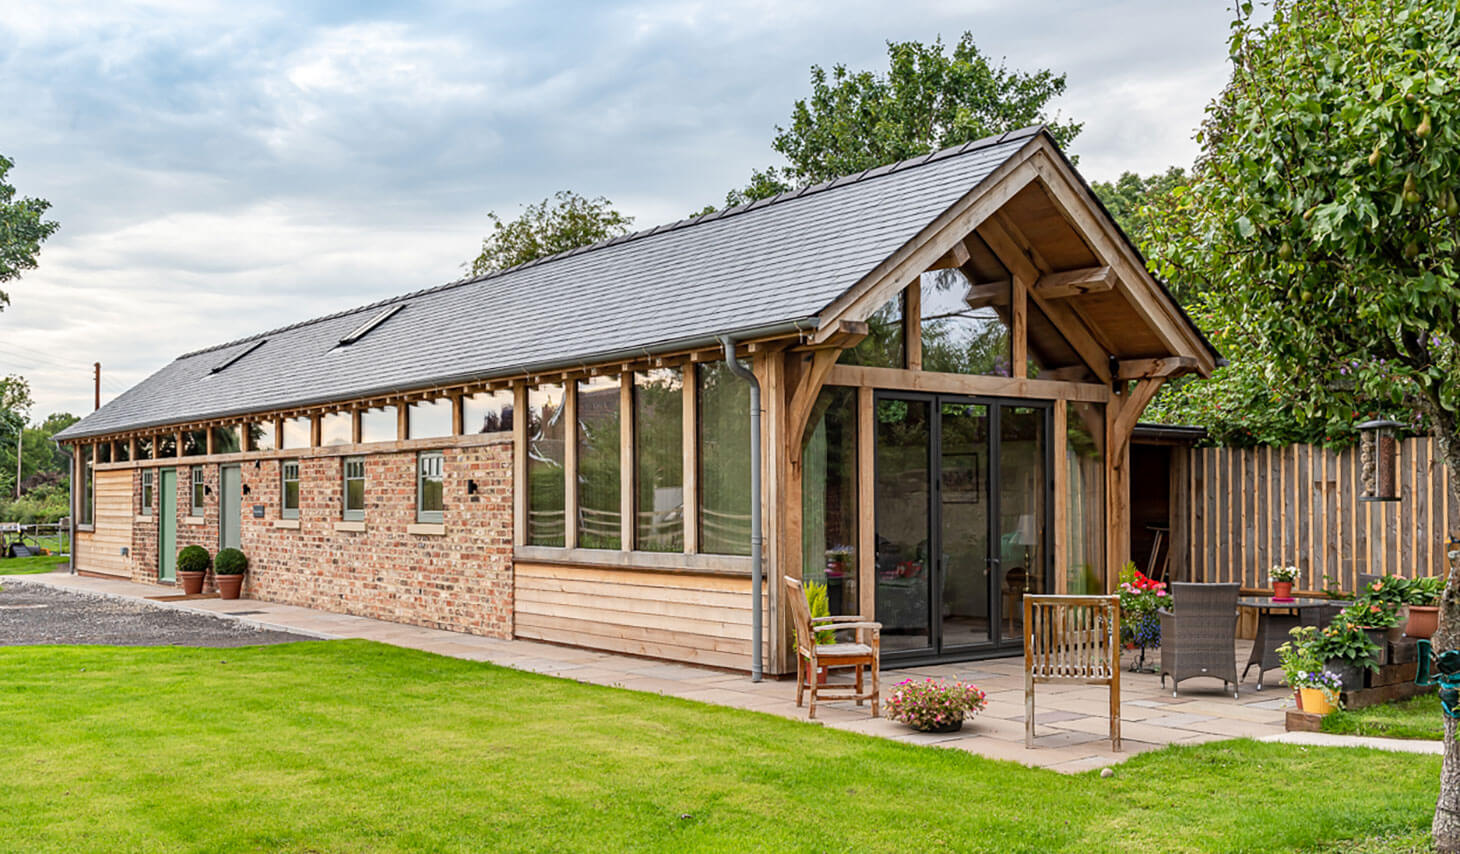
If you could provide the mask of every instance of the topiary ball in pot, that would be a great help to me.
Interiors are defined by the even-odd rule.
[[[247,558],[239,549],[226,548],[219,551],[214,561],[217,585],[221,599],[236,599],[240,597],[243,575],[247,568]]]
[[[189,545],[178,551],[176,562],[177,574],[183,585],[185,595],[199,595],[202,591],[205,575],[211,564],[211,557],[205,548],[197,545]]]

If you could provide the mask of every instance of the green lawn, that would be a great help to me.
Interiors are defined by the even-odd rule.
[[[1350,749],[1315,749],[1242,741],[1169,749],[1134,757],[1106,780],[1093,773],[1069,777],[947,750],[916,747],[742,711],[560,680],[361,641],[334,641],[239,649],[64,647],[0,647],[0,848],[28,851],[621,851],[1178,851],[1341,850],[1354,843],[1381,852],[1425,838],[1438,779],[1439,757]]]
[[[0,575],[13,575],[47,573],[66,566],[69,557],[62,555],[51,555],[20,558],[0,558]]]
[[[1439,740],[1443,738],[1443,718],[1437,693],[1430,693],[1405,700],[1352,711],[1336,711],[1324,717],[1322,726],[1323,732],[1410,739]]]

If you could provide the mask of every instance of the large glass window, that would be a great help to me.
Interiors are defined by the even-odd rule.
[[[157,459],[169,459],[177,456],[177,439],[176,434],[172,433],[159,434],[156,440]]]
[[[621,526],[621,456],[620,381],[617,376],[579,380],[577,386],[577,406],[578,546],[586,548],[618,549],[622,547]]]
[[[353,444],[353,412],[332,412],[321,416],[320,442],[323,447]]]
[[[112,462],[111,450],[112,446],[110,442],[104,442],[96,445],[96,457],[95,462],[98,464],[106,464]]]
[[[287,419],[282,422],[282,449],[288,449],[307,448],[311,446],[312,436],[312,421],[310,417],[305,416],[291,419]]]
[[[149,516],[153,514],[154,498],[154,471],[150,469],[141,471],[141,502],[140,515]]]
[[[750,511],[751,507],[749,451],[749,384],[734,375],[726,364],[722,361],[699,364],[696,371],[699,423],[698,429],[699,535],[700,551],[707,553],[744,555],[750,552]]]
[[[119,462],[126,462],[130,460],[130,442],[126,440],[120,440],[115,443],[114,461]]]
[[[634,381],[634,405],[636,501],[636,548],[645,551],[678,552],[683,550],[684,495],[683,480],[683,383],[681,370],[667,368],[635,373]]]
[[[191,492],[190,515],[196,517],[203,517],[205,510],[205,497],[206,493],[205,472],[202,466],[192,466],[191,471]]]
[[[299,460],[286,460],[281,462],[280,468],[281,476],[281,518],[294,519],[299,518],[300,496],[299,471]]]
[[[857,585],[857,545],[856,389],[827,386],[821,391],[802,443],[803,579],[826,583],[831,614],[852,614],[860,612]]]
[[[241,451],[240,425],[229,425],[213,427],[213,447],[214,453],[223,454],[237,453]]]
[[[342,468],[342,519],[349,521],[364,520],[365,502],[365,459],[361,457],[350,457],[343,460]]]
[[[418,438],[430,438],[451,436],[455,433],[452,404],[450,398],[441,398],[436,400],[418,401],[410,404],[408,411],[408,437],[413,439]]]
[[[564,387],[560,385],[542,385],[528,390],[528,487],[529,495],[527,529],[528,542],[534,546],[565,546],[565,443],[567,428],[563,413]]]
[[[154,443],[152,437],[138,437],[136,440],[137,460],[147,460],[153,458],[153,451]]]
[[[398,414],[396,406],[390,405],[384,407],[368,409],[360,413],[361,435],[361,442],[367,443],[382,442],[392,442],[398,440]]]
[[[462,398],[463,420],[463,429],[466,434],[511,431],[513,427],[514,394],[509,388],[492,392],[483,392]]]
[[[906,367],[906,358],[904,316],[904,294],[900,292],[867,319],[869,334],[857,346],[842,353],[838,362],[845,364],[876,367],[901,368]]]
[[[90,445],[81,446],[80,464],[82,473],[83,487],[81,492],[78,524],[92,526],[94,517],[94,447]]]
[[[969,279],[960,271],[953,268],[925,273],[921,276],[921,308],[920,327],[923,370],[949,373],[1010,376],[1010,333],[1006,323],[1011,303],[1009,283],[980,286],[978,293],[971,293]]]
[[[255,422],[248,425],[249,435],[249,449],[256,451],[271,451],[276,449],[276,425],[274,421]]]
[[[183,456],[203,455],[207,454],[207,430],[198,430],[196,431],[184,431],[183,436]]]
[[[1105,592],[1100,570],[1104,559],[1104,408],[1101,404],[1070,401],[1067,411],[1067,438],[1065,451],[1069,488],[1066,539],[1067,566],[1063,568],[1067,593],[1072,594],[1093,594]]]
[[[417,521],[424,523],[442,523],[444,519],[444,504],[443,487],[444,457],[442,451],[426,451],[418,454],[417,501]]]

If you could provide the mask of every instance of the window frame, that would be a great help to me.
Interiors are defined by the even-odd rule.
[[[424,524],[444,524],[444,452],[439,450],[418,451],[416,471],[416,522]],[[434,478],[440,481],[442,489],[441,510],[428,510],[423,507],[424,486],[428,479],[426,462],[434,459],[438,470]]]
[[[192,466],[190,476],[190,502],[189,515],[193,517],[202,517],[206,510],[205,503],[206,487],[204,466]]]
[[[300,515],[301,492],[300,479],[300,462],[298,458],[281,460],[279,471],[280,495],[280,518],[287,519],[298,519]],[[291,508],[287,506],[288,496],[287,484],[292,480],[295,484],[295,506]],[[293,470],[293,478],[289,476],[291,466]]]
[[[364,521],[365,515],[366,467],[364,456],[351,456],[342,458],[341,467],[341,507],[342,513],[341,517],[343,521]],[[358,479],[361,485],[361,504],[359,508],[351,508],[349,502],[349,490],[350,482]],[[351,465],[359,465],[358,476],[351,476]]]
[[[155,470],[148,468],[141,471],[141,499],[140,515],[147,516],[153,516],[153,504],[155,500]]]

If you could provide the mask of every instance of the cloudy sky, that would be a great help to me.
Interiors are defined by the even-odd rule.
[[[1227,5],[1223,0],[1068,2],[1033,0],[513,3],[271,2],[7,0],[0,9],[0,151],[18,162],[9,177],[22,194],[48,198],[63,228],[45,245],[38,269],[7,285],[14,305],[0,315],[0,374],[22,372],[34,385],[37,418],[53,410],[90,411],[92,361],[104,364],[103,402],[185,351],[459,277],[488,227],[488,210],[507,216],[561,188],[608,197],[642,228],[680,218],[742,183],[752,169],[778,162],[769,141],[797,98],[806,95],[811,64],[884,69],[886,40],[953,40],[970,29],[984,51],[1023,71],[1046,67],[1069,73],[1070,87],[1058,110],[1086,123],[1073,149],[1091,180],[1191,163],[1201,111],[1226,78]]]

